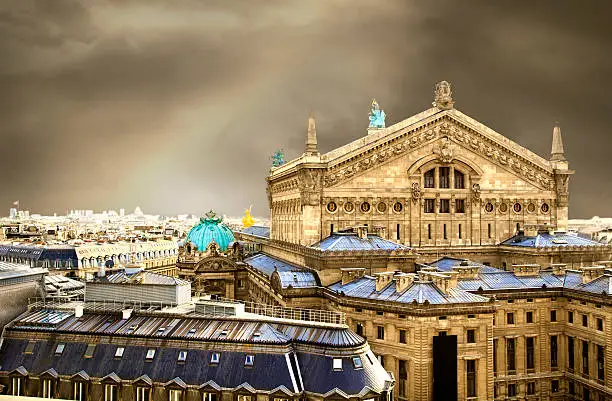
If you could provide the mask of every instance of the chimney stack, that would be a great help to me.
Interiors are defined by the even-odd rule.
[[[414,280],[415,276],[414,274],[404,273],[399,273],[395,275],[396,292],[400,293],[404,291],[411,286]]]
[[[386,287],[392,280],[393,276],[396,272],[380,272],[382,273],[377,273],[375,274],[376,280],[376,292],[380,291]]]
[[[365,268],[341,268],[342,280],[342,285],[348,284],[356,279],[360,278],[364,276]]]

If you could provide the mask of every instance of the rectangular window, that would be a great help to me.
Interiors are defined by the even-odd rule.
[[[440,199],[440,208],[439,212],[442,213],[449,213],[450,211],[450,200],[448,199]]]
[[[361,358],[362,357],[356,356],[352,358],[354,368],[356,369],[360,369],[364,367],[363,366]]]
[[[187,355],[187,351],[179,351],[178,356],[178,362],[185,362],[186,360]]]
[[[467,393],[467,397],[477,397],[476,374],[476,360],[466,360],[466,375]]]
[[[435,199],[424,199],[424,213],[434,213],[435,203]]]
[[[169,397],[169,401],[182,401],[182,394],[183,394],[182,390],[172,389],[168,392]]]
[[[573,381],[569,381],[568,386],[568,391],[570,395],[574,395],[575,393],[575,386]]]
[[[146,355],[146,360],[149,361],[153,360],[155,356],[156,350],[154,349],[148,349]]]
[[[399,240],[400,240],[400,224],[397,224],[396,227],[396,239]]]
[[[573,337],[569,337],[567,338],[568,350],[568,368],[572,370],[574,369],[574,339]]]
[[[492,227],[490,223],[488,225],[488,238],[492,238]]]
[[[497,373],[497,353],[498,343],[498,339],[493,339],[493,369],[494,377]]]
[[[465,213],[465,199],[455,199],[455,212],[458,213]]]
[[[559,392],[559,380],[552,380],[551,383],[551,391],[552,393],[556,393]]]
[[[531,311],[527,311],[526,314],[526,323],[533,323],[533,312]]]
[[[600,345],[597,345],[597,376],[598,380],[605,380],[605,364],[604,347]]]
[[[424,188],[433,188],[435,187],[435,183],[434,176],[435,170],[431,169],[424,174]]]
[[[456,170],[454,170],[454,188],[457,189],[464,189],[465,185],[464,178],[464,174]]]
[[[377,339],[382,340],[384,340],[385,333],[384,330],[384,326],[377,326]]]
[[[536,383],[534,382],[527,382],[526,385],[526,391],[527,395],[534,395],[536,392]]]
[[[405,344],[407,343],[406,338],[406,330],[400,329],[399,332],[399,342],[403,344]]]
[[[377,358],[379,362],[383,368],[385,367],[385,363],[384,356],[382,355],[377,355]]]
[[[603,331],[603,319],[601,318],[597,318],[596,321],[596,326],[598,331]]]
[[[556,314],[556,310],[551,310],[550,313],[550,321],[552,322],[556,322],[557,320]]]
[[[586,315],[582,315],[582,324],[584,327],[588,327],[588,316]]]
[[[53,398],[53,380],[49,379],[44,379],[41,381],[42,387],[42,398]]]
[[[399,393],[399,397],[403,398],[407,398],[408,394],[408,362],[405,360],[398,360],[398,377],[399,381],[398,383],[399,387],[398,391]]]
[[[59,344],[58,344],[55,351],[55,355],[61,355],[63,353],[65,346],[65,344],[61,343]]]
[[[88,344],[84,354],[84,358],[92,358],[95,350],[96,345],[94,344]]]
[[[450,167],[439,167],[439,187],[442,188],[450,188]]]
[[[214,352],[211,354],[211,358],[210,363],[213,364],[218,364],[220,359],[220,354],[216,352]]]
[[[36,343],[35,341],[29,341],[26,346],[24,353],[25,354],[32,354]]]
[[[150,388],[148,387],[136,387],[136,401],[149,401],[150,397]]]
[[[557,368],[558,366],[558,339],[556,335],[552,335],[551,337],[550,335],[550,363],[552,368]]]
[[[526,367],[529,371],[535,369],[535,338],[533,337],[526,337]]]
[[[458,238],[461,239],[462,239],[462,225],[460,224],[458,224]]]
[[[124,347],[117,347],[114,357],[117,358],[121,358],[123,356],[125,349]]]
[[[72,399],[75,401],[85,401],[84,384],[85,386],[84,382],[80,381],[77,381],[73,382],[73,395]]]
[[[447,225],[445,224],[443,224],[443,238],[446,239],[447,239]]]
[[[582,373],[585,375],[589,375],[589,347],[588,342],[583,340],[582,343]]]
[[[333,234],[334,232],[334,225],[332,222],[330,225],[330,234]]]
[[[467,332],[467,343],[475,343],[476,341],[476,337],[475,330],[473,329],[468,329]]]
[[[507,315],[507,324],[510,325],[514,324],[514,313],[512,312],[508,312]]]
[[[572,311],[568,311],[568,321],[569,323],[573,323],[574,319],[573,318],[574,316]]]
[[[512,383],[507,385],[507,395],[510,397],[516,397],[516,384]]]
[[[432,239],[431,224],[429,224],[427,225],[428,235],[428,239],[430,240]]]
[[[245,366],[253,366],[254,364],[255,355],[249,354],[250,355],[246,355],[245,360]]]
[[[356,330],[355,330],[357,334],[363,337],[364,337],[364,328],[363,324],[358,322],[357,324],[356,322]]]
[[[252,401],[252,396],[250,395],[238,395],[237,400],[238,401]]]
[[[333,370],[342,370],[343,367],[342,358],[333,358]]]
[[[113,384],[106,384],[105,387],[104,397],[104,401],[118,401],[118,386]]]
[[[508,338],[507,340],[506,338],[507,358],[507,368],[508,374],[514,374],[516,369],[515,348],[515,342],[516,342],[515,338]]]
[[[211,392],[203,392],[202,395],[202,401],[217,401],[217,393]]]

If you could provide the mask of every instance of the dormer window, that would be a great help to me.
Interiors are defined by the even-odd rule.
[[[187,351],[179,351],[178,358],[178,362],[185,362],[187,355]]]
[[[117,347],[114,357],[117,358],[121,358],[123,356],[125,348],[123,347]]]
[[[358,356],[352,358],[353,364],[355,369],[359,369],[363,368],[363,366],[361,358]]]
[[[55,351],[55,355],[61,355],[63,353],[65,346],[65,344],[61,343],[59,344],[58,344]]]
[[[218,364],[220,359],[220,354],[216,352],[215,352],[211,354],[211,358],[210,363],[213,364]]]
[[[191,328],[188,333],[188,336],[192,336],[195,335],[195,334],[197,330],[196,328]]]
[[[254,355],[246,355],[245,362],[245,366],[252,366],[254,365],[254,361],[255,357]]]
[[[149,349],[147,350],[146,359],[148,361],[150,361],[154,359],[156,351],[155,349]]]
[[[332,366],[334,371],[342,370],[343,367],[342,358],[333,358],[333,364]]]

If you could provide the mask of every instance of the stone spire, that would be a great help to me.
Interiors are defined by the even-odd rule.
[[[318,156],[319,154],[316,133],[316,127],[314,115],[311,113],[308,120],[308,127],[306,143],[305,154],[308,156]]]
[[[561,133],[560,127],[556,124],[553,129],[552,149],[551,152],[551,161],[565,161],[564,150]]]

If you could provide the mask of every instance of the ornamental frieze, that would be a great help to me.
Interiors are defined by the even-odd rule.
[[[404,135],[377,149],[373,149],[346,162],[332,166],[328,169],[323,183],[326,188],[332,186],[404,153],[439,138],[446,138],[446,142],[434,151],[444,163],[452,160],[454,152],[451,141],[464,146],[495,163],[505,167],[546,190],[555,190],[555,184],[551,174],[520,156],[476,132],[461,128],[447,120],[434,127],[421,129]]]

